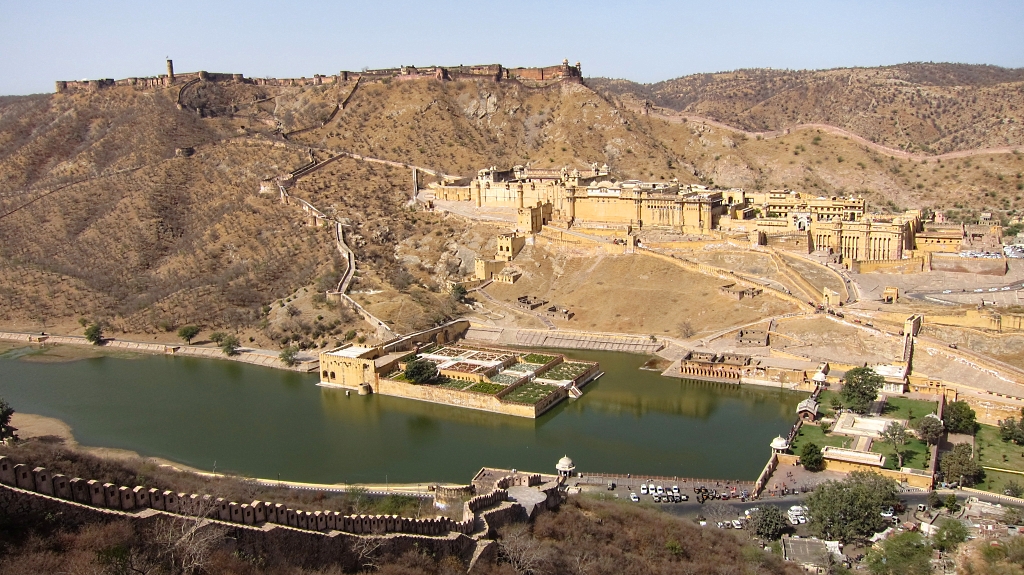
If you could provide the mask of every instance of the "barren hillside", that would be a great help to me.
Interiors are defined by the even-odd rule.
[[[626,80],[588,79],[588,84],[611,97],[622,99],[645,99],[665,108],[697,114],[749,131],[768,131],[788,129],[800,124],[819,123],[844,128],[875,142],[899,149],[937,153],[976,148],[1024,145],[1024,69],[1007,69],[990,66],[918,63],[876,68],[849,68],[813,71],[755,69],[687,76],[652,84],[637,84]]]
[[[177,108],[178,88],[144,91],[122,86],[89,92],[0,99],[0,323],[21,329],[72,325],[81,317],[107,319],[111,325],[133,333],[169,330],[188,322],[241,329],[259,345],[299,336],[305,345],[323,345],[359,321],[311,298],[336,282],[344,270],[327,229],[306,228],[297,208],[258,193],[260,180],[289,172],[309,162],[310,152],[321,160],[343,151],[470,177],[481,167],[527,163],[540,167],[609,165],[616,177],[669,180],[764,189],[784,187],[817,194],[863,194],[875,209],[937,208],[954,219],[973,220],[984,210],[1006,220],[1020,215],[1024,157],[1013,152],[925,162],[890,157],[843,136],[808,129],[769,139],[750,137],[719,127],[642,115],[576,83],[535,90],[511,83],[421,81],[282,87],[200,82],[183,91]],[[444,279],[467,272],[475,254],[488,254],[493,231],[451,215],[443,219],[410,206],[411,170],[345,159],[301,179],[292,191],[345,223],[360,268],[353,295],[400,332],[427,326],[462,312],[443,291]],[[1001,90],[1016,80],[1013,71],[990,70],[985,89]],[[282,318],[279,309],[292,302],[320,320]],[[938,90],[953,89],[962,76],[941,80],[912,76]],[[894,98],[893,108],[915,114],[914,103]],[[891,69],[855,71],[858,78],[893,73]],[[1014,110],[1021,98],[1007,95],[1000,104]],[[175,148],[195,148],[192,157],[175,157]],[[833,108],[814,99],[823,114]]]

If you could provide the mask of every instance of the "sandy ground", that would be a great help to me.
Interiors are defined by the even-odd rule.
[[[515,267],[523,271],[523,277],[514,284],[491,284],[486,290],[493,298],[510,303],[523,294],[536,296],[570,310],[576,315],[570,321],[552,320],[559,328],[606,332],[665,335],[684,338],[716,332],[724,328],[795,310],[795,306],[767,296],[736,300],[719,294],[718,289],[726,281],[685,270],[654,258],[636,255],[616,256],[579,250],[550,251],[540,246],[527,246],[514,261]]]
[[[17,435],[23,440],[43,438],[58,438],[69,448],[79,450],[102,458],[126,460],[133,459],[141,459],[140,455],[133,451],[120,449],[82,446],[75,439],[71,427],[61,420],[40,415],[16,412],[12,417],[11,424],[17,431]],[[157,458],[146,458],[162,465],[171,463],[171,462]],[[199,471],[179,464],[173,464],[174,467],[191,471]]]
[[[782,320],[776,323],[776,335],[772,336],[771,345],[775,348],[841,363],[891,363],[902,355],[902,339],[879,332],[830,320],[823,314],[809,317]]]

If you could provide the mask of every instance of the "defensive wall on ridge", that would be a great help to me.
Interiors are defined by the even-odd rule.
[[[376,536],[412,535],[423,541],[449,541],[473,534],[475,539],[486,535],[509,521],[527,519],[525,508],[509,500],[507,488],[513,485],[537,485],[541,480],[524,480],[515,474],[502,477],[490,492],[473,497],[463,503],[463,520],[458,521],[442,516],[431,518],[411,518],[394,515],[344,515],[335,511],[306,511],[259,500],[241,504],[208,495],[181,493],[140,486],[129,487],[55,474],[45,468],[16,463],[6,456],[0,456],[0,510],[8,514],[26,513],[46,509],[56,509],[88,519],[118,517],[143,520],[162,515],[180,518],[204,520],[264,532],[281,529],[334,538],[339,535]],[[560,500],[557,480],[537,486],[547,497],[544,509],[556,506]],[[429,549],[434,543],[425,543]]]
[[[485,80],[497,82],[513,82],[528,87],[544,87],[558,84],[562,82],[582,83],[581,64],[570,65],[567,59],[557,66],[507,68],[499,64],[468,66],[408,66],[358,71],[342,71],[332,75],[315,74],[309,78],[249,78],[237,73],[220,73],[203,71],[175,74],[170,60],[168,60],[168,74],[146,77],[134,77],[117,80],[107,79],[55,81],[55,93],[64,93],[78,91],[93,91],[116,86],[150,89],[197,81],[242,83],[262,86],[291,87],[330,85],[351,81],[370,82],[402,81],[422,79],[447,80]]]

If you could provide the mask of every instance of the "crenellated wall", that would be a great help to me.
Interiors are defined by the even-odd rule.
[[[430,66],[419,68],[412,66],[385,69],[365,70],[359,72],[343,71],[333,75],[314,74],[311,78],[246,78],[243,74],[231,73],[199,72],[117,80],[109,79],[70,81],[56,81],[55,92],[62,93],[83,90],[94,90],[114,86],[129,86],[144,89],[173,86],[194,80],[243,83],[262,86],[291,87],[330,85],[351,81],[372,82],[400,81],[422,79],[447,80],[483,79],[497,82],[504,81],[516,82],[527,87],[542,87],[565,82],[582,83],[581,64],[569,65],[566,60],[561,65],[537,68],[505,68],[499,64],[448,67],[442,66]]]
[[[290,508],[284,505],[256,500],[246,503],[239,503],[205,495],[180,493],[141,486],[130,487],[52,474],[45,468],[14,463],[9,457],[0,456],[0,484],[25,491],[107,511],[134,512],[149,509],[175,514],[194,516],[198,514],[224,522],[245,525],[270,524],[311,531],[335,531],[354,534],[375,534],[402,533],[429,536],[444,536],[450,533],[468,534],[475,531],[476,515],[481,511],[507,501],[509,492],[503,488],[497,488],[486,494],[474,497],[465,503],[465,517],[461,522],[442,516],[431,518],[410,518],[393,515],[344,515],[336,511],[321,510],[309,511]],[[506,477],[505,486],[512,481]]]

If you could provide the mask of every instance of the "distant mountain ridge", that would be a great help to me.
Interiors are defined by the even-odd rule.
[[[1013,69],[987,65],[910,63],[893,66],[802,71],[766,69],[748,69],[708,74],[697,74],[650,84],[603,78],[587,78],[587,85],[620,104],[627,105],[645,101],[670,110],[702,116],[749,132],[785,130],[804,124],[826,124],[841,128],[880,144],[909,152],[946,153],[961,150],[1024,145],[1024,68]]]

